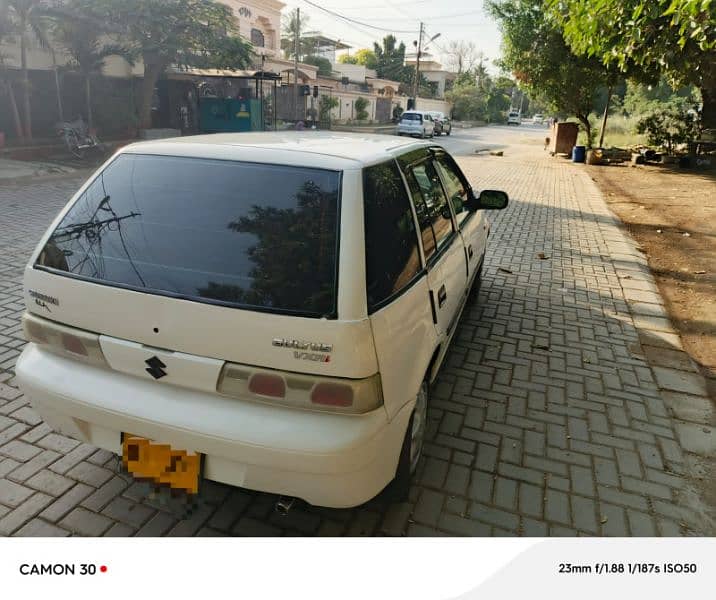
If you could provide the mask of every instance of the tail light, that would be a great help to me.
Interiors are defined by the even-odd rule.
[[[363,379],[334,378],[264,369],[231,363],[226,363],[221,373],[217,387],[218,392],[225,395],[243,399],[253,398],[266,400],[282,405],[326,411],[356,414],[370,412],[383,404],[382,388],[379,374]]]
[[[43,346],[50,350],[82,361],[91,364],[106,366],[106,362],[100,346],[99,335],[94,333],[66,326],[31,314],[26,312],[22,318],[23,331],[27,341]]]
[[[279,376],[265,373],[256,373],[251,376],[248,386],[249,390],[254,394],[276,398],[284,398],[286,390],[283,378]]]

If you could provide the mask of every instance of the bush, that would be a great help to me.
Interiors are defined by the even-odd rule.
[[[319,119],[321,122],[325,122],[330,121],[331,117],[331,111],[337,107],[339,103],[339,99],[331,96],[321,96],[318,105]]]
[[[684,103],[680,106],[672,104],[672,105],[653,112],[638,121],[636,127],[636,132],[647,136],[648,143],[665,149],[669,154],[673,154],[676,145],[688,142],[698,136],[698,120],[695,112],[687,109]]]
[[[354,106],[356,113],[356,120],[361,121],[367,120],[369,115],[366,111],[369,101],[362,97],[360,97],[355,100]]]

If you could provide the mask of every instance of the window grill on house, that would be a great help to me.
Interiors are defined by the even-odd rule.
[[[253,28],[251,31],[251,42],[254,46],[261,47],[265,47],[265,41],[263,32],[259,29]]]

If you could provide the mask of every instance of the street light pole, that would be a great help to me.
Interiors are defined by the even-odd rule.
[[[420,21],[420,31],[418,41],[413,43],[417,46],[416,63],[416,71],[414,87],[414,109],[417,109],[417,100],[419,91],[420,75],[420,60],[422,52],[422,40],[424,32],[424,23]],[[442,35],[438,32],[429,39],[426,45],[426,51],[427,49],[427,45]]]
[[[416,46],[416,71],[414,85],[414,104],[413,109],[417,109],[417,101],[419,89],[420,73],[420,61],[422,44],[422,40],[424,28],[424,24],[421,20],[420,25],[419,35]]]
[[[299,95],[298,84],[299,41],[300,35],[300,8],[296,8],[296,27],[294,45],[294,50],[295,54],[294,59],[294,116],[298,121],[298,99]]]

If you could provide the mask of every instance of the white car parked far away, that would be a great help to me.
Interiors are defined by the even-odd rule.
[[[407,111],[401,114],[401,118],[397,126],[396,133],[399,135],[404,135],[417,136],[422,138],[433,137],[435,133],[435,125],[433,117],[427,112],[417,111]]]

